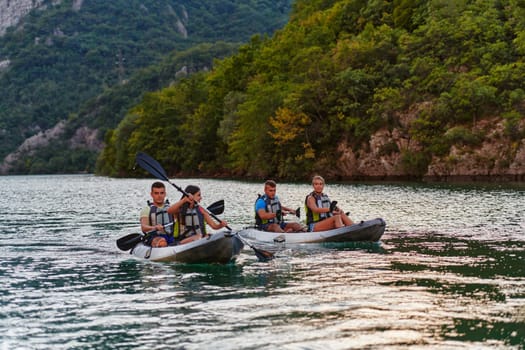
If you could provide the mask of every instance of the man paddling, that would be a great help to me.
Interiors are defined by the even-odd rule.
[[[283,215],[293,213],[295,215],[296,211],[282,205],[279,200],[278,196],[276,194],[276,182],[272,180],[267,180],[264,185],[264,195],[258,198],[255,204],[255,211],[256,227],[261,230],[275,232],[298,232],[303,231],[302,225],[296,222],[285,222],[283,219]]]
[[[142,209],[140,216],[141,229],[144,234],[149,233],[150,243],[152,247],[165,246],[174,242],[173,231],[173,226],[174,216],[168,213],[169,203],[166,199],[166,190],[165,186],[162,182],[158,181],[152,184],[150,194],[152,198],[152,202],[148,201],[148,206]],[[155,235],[150,234],[155,231]]]

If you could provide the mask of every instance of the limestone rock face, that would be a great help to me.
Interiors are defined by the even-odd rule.
[[[12,164],[19,159],[21,154],[32,154],[36,150],[40,148],[46,147],[50,141],[55,139],[63,133],[65,129],[65,121],[60,121],[51,129],[45,130],[38,133],[26,139],[20,147],[14,152],[8,155],[0,166],[0,174],[5,174],[11,168]]]
[[[449,152],[444,156],[438,157],[434,156],[423,175],[424,178],[432,179],[491,178],[499,178],[522,181],[525,179],[525,139],[517,140],[512,140],[505,136],[505,123],[503,119],[495,117],[479,121],[473,126],[472,130],[485,135],[479,145],[464,145],[456,144],[451,146]],[[368,141],[357,150],[353,150],[346,142],[341,142],[338,146],[338,168],[330,175],[341,178],[393,178],[406,177],[415,175],[403,164],[403,153],[408,152],[415,154],[421,151],[421,146],[409,136],[405,125],[390,130],[382,129],[375,132]],[[525,126],[525,119],[518,125],[522,131]]]
[[[501,177],[518,180],[523,180],[525,177],[525,138],[517,141],[504,137],[505,131],[505,126],[504,121],[499,118],[493,118],[478,122],[474,127],[477,131],[482,131],[485,135],[481,145],[476,147],[456,145],[452,146],[449,153],[446,157],[434,158],[428,168],[427,176],[434,177]],[[524,121],[523,119],[520,128],[523,128]]]
[[[0,0],[0,36],[4,34],[6,29],[9,27],[17,25],[22,18],[33,9],[43,6],[44,0]]]

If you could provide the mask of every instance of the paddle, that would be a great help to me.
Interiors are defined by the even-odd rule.
[[[142,241],[145,236],[149,233],[157,232],[155,229],[144,234],[140,233],[133,233],[122,237],[117,239],[116,243],[118,248],[124,251],[126,251],[136,246],[140,242]],[[220,200],[213,203],[206,209],[212,214],[221,215],[224,211],[224,200]],[[174,224],[170,223],[163,226],[165,227],[169,226]]]
[[[181,188],[174,183],[170,181],[163,167],[154,159],[150,156],[143,152],[139,152],[136,156],[136,161],[138,165],[147,171],[158,179],[163,180],[167,182],[173,186],[180,192],[187,197],[189,195]],[[260,249],[255,247],[245,240],[237,233],[235,233],[240,240],[254,250],[255,254],[260,261],[267,261],[274,258],[273,253]],[[214,213],[207,211],[216,221],[222,221],[216,217]],[[228,226],[225,227],[232,232],[232,229]]]
[[[143,234],[137,233],[133,233],[120,238],[116,240],[117,247],[121,250],[126,251],[134,247],[140,242],[141,242],[144,236]]]
[[[224,211],[224,200],[220,200],[213,203],[209,206],[207,208],[208,211],[213,214],[218,215],[222,214]]]
[[[268,261],[274,258],[274,256],[271,252],[256,248],[247,241],[242,238],[238,233],[235,233],[240,240],[254,250],[254,252],[257,257],[259,261],[264,262]],[[220,221],[221,221],[219,218],[214,215],[214,213],[209,213],[215,220]],[[226,225],[226,228],[232,231],[230,227]]]
[[[117,247],[122,250],[126,251],[134,247],[145,238],[148,234],[156,232],[158,230],[151,230],[151,231],[144,233],[146,234],[140,233],[133,233],[117,239]],[[162,227],[167,227],[173,225],[173,222],[165,225]]]

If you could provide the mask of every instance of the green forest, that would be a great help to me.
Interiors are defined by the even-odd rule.
[[[288,179],[305,179],[310,174],[338,168],[339,144],[345,143],[355,151],[367,146],[371,136],[380,129],[393,130],[402,124],[400,117],[416,110],[413,121],[403,129],[407,139],[421,146],[417,151],[409,148],[402,149],[395,143],[382,145],[382,154],[400,153],[405,173],[421,177],[434,157],[446,157],[453,145],[479,146],[486,135],[472,126],[485,118],[499,117],[505,124],[504,137],[514,151],[525,136],[523,121],[525,113],[525,1],[521,0],[296,0],[288,24],[270,37],[254,36],[233,55],[216,61],[212,71],[194,74],[169,87],[145,94],[140,102],[131,108],[117,127],[107,132],[105,138],[106,146],[97,160],[97,173],[114,176],[137,175],[133,170],[135,154],[139,151],[147,152],[165,166],[169,174],[212,176],[276,177]]]
[[[8,68],[0,69],[0,152],[2,158],[14,150],[27,138],[52,127],[62,120],[67,120],[66,132],[62,139],[53,141],[48,147],[38,149],[20,159],[12,165],[10,173],[93,172],[98,152],[90,149],[73,148],[67,139],[80,126],[97,128],[102,140],[106,131],[116,127],[130,107],[138,103],[145,92],[158,90],[171,84],[179,78],[177,74],[184,66],[188,74],[204,69],[209,71],[214,59],[229,56],[255,33],[270,33],[287,23],[290,9],[290,0],[212,0],[208,1],[182,0],[115,0],[111,1],[93,0],[83,2],[80,10],[74,8],[72,0],[58,2],[48,1],[45,9],[36,9],[26,16],[20,25],[9,29],[0,39],[0,62],[9,62]]]

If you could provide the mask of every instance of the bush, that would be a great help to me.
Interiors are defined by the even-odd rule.
[[[407,151],[402,152],[401,159],[401,163],[405,172],[412,175],[419,176],[423,176],[427,171],[429,165],[431,161],[431,157],[429,154],[421,152],[411,151],[407,150]]]
[[[451,145],[454,144],[474,146],[480,145],[483,139],[483,135],[479,133],[475,133],[471,130],[465,127],[461,126],[455,126],[446,131],[444,135],[445,140]]]

